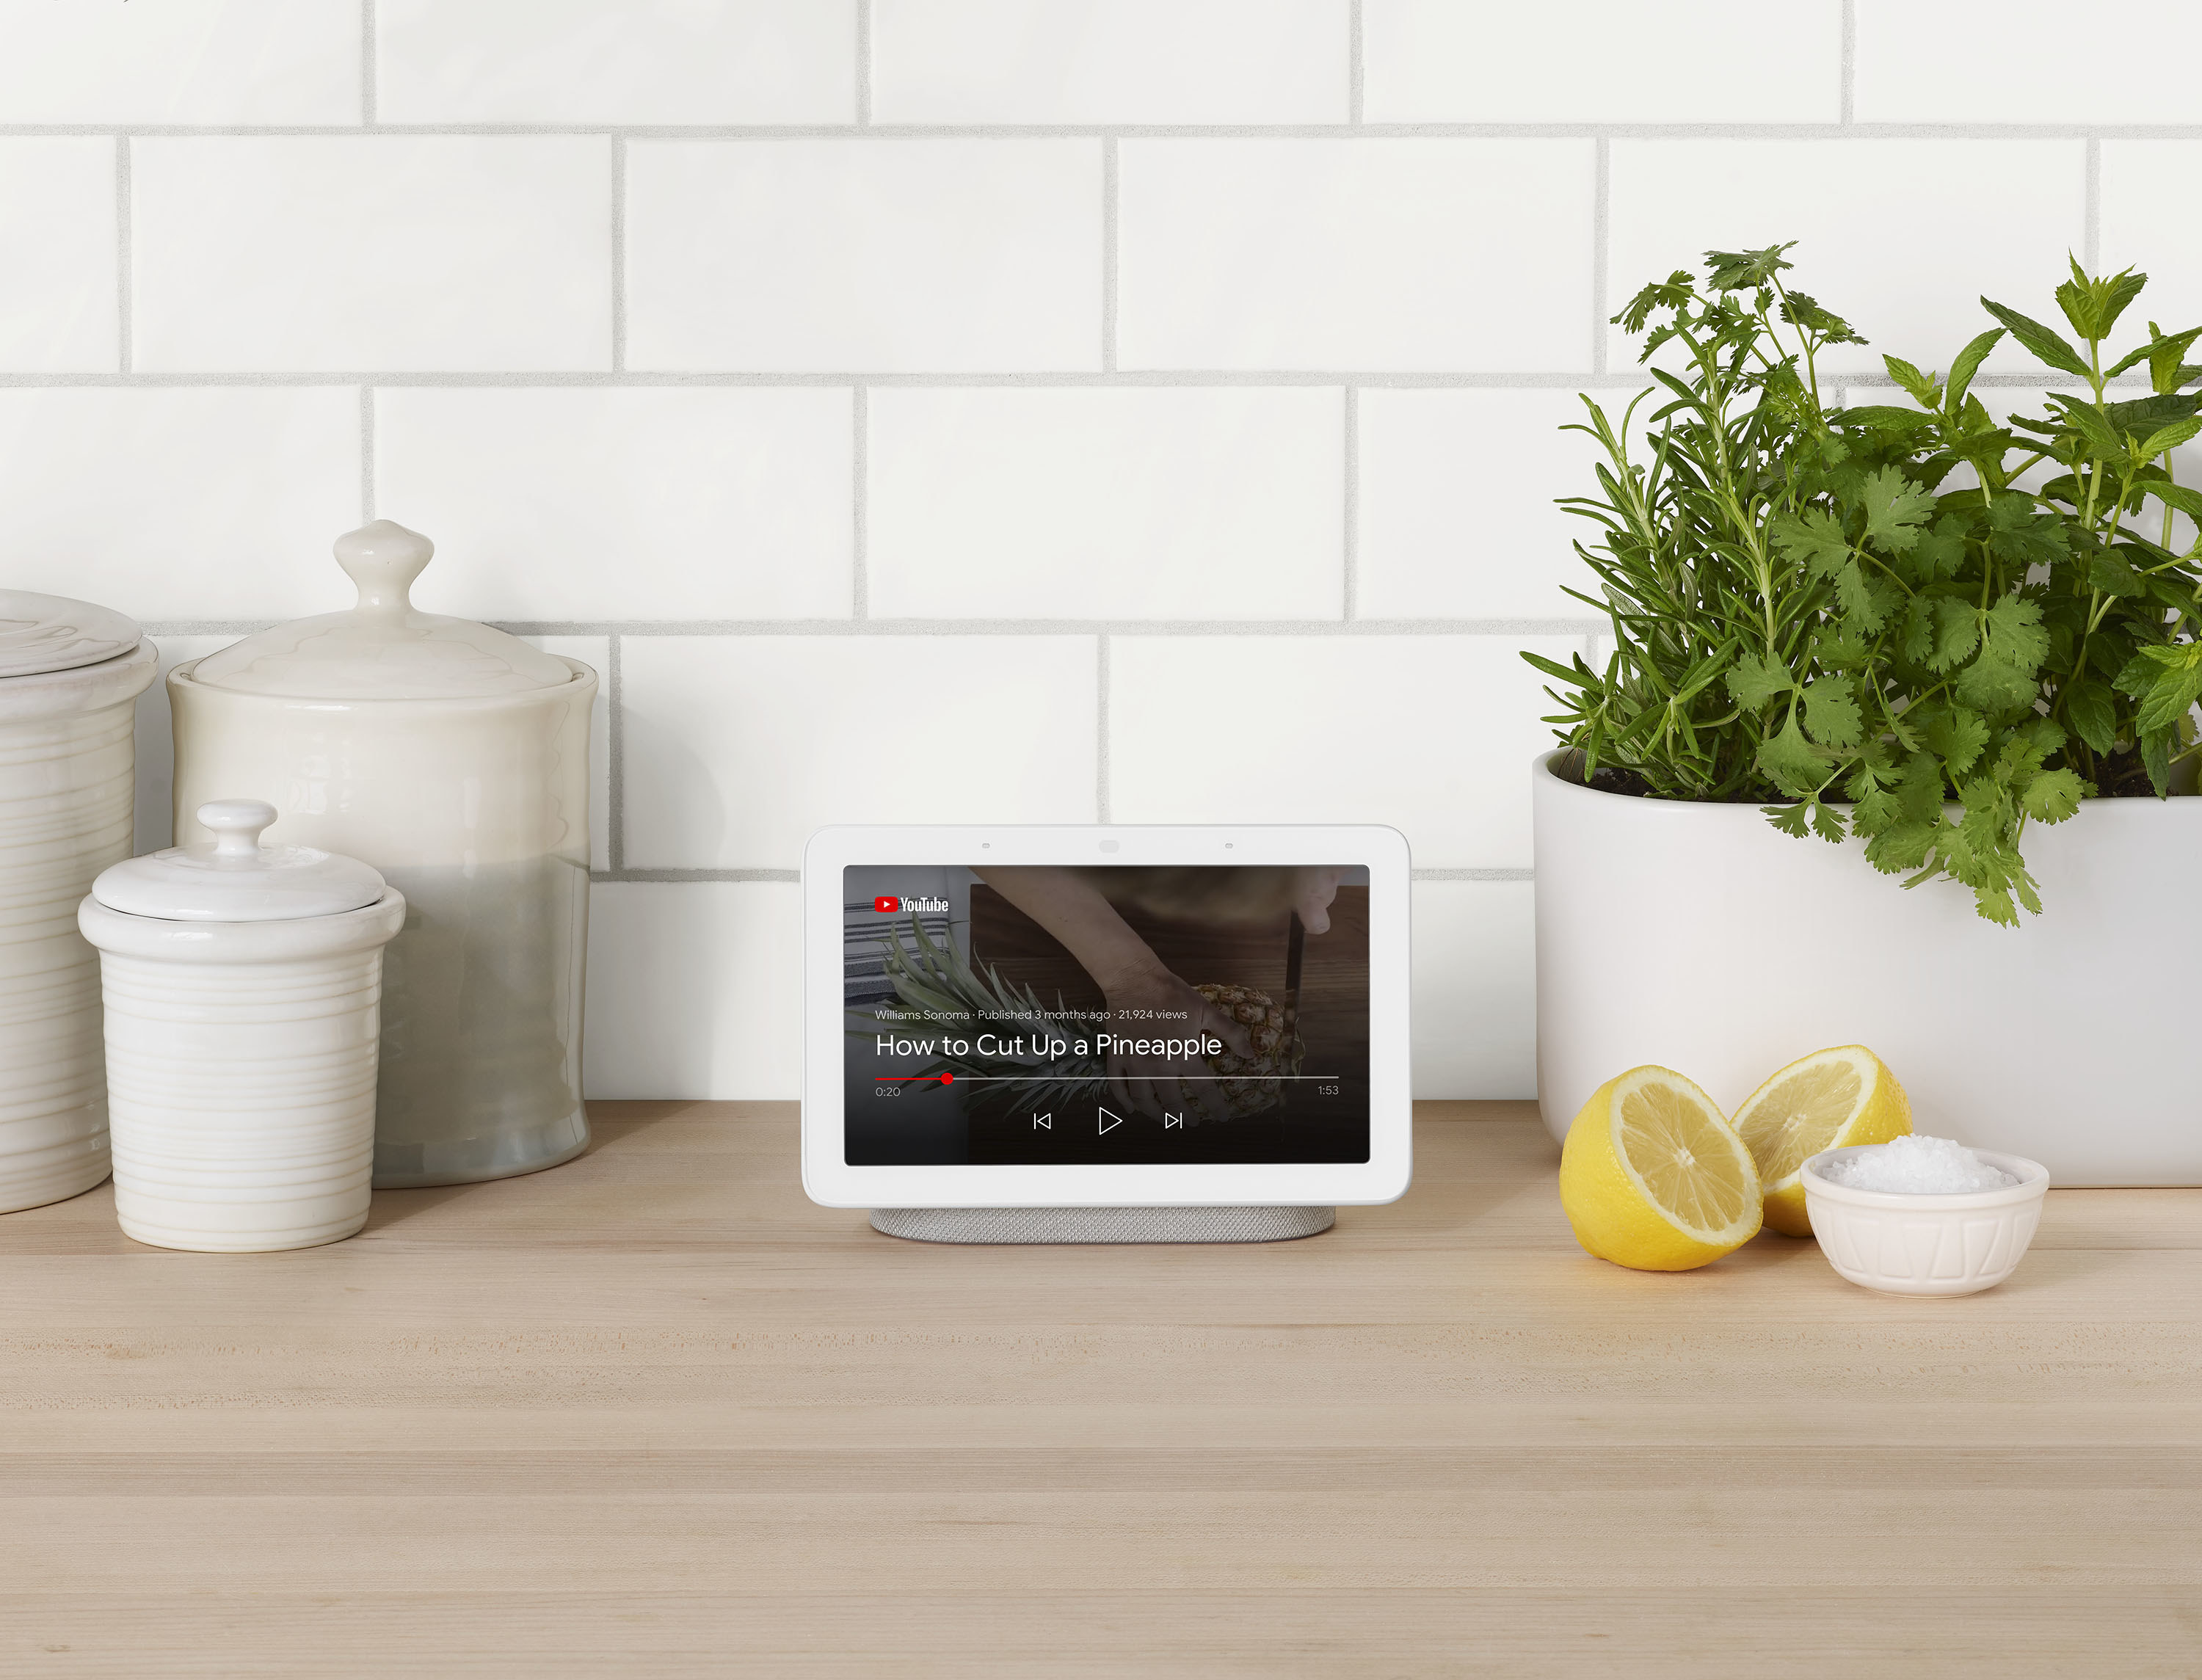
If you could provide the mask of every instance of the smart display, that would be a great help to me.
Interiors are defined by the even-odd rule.
[[[805,1173],[812,1194],[839,1205],[1039,1205],[1386,1200],[1405,1185],[1404,846],[1390,829],[1115,829],[827,830],[814,841],[804,874],[810,962],[831,953],[831,971],[806,974]]]

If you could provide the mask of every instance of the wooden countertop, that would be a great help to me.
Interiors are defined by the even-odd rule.
[[[1332,1234],[1274,1247],[1072,1250],[937,1247],[896,1242],[800,1194],[792,1105],[604,1104],[592,1152],[556,1171],[497,1184],[381,1194],[360,1238],[297,1254],[215,1257],[152,1251],[119,1235],[108,1190],[0,1219],[0,1673],[119,1676],[756,1674],[1577,1676],[2202,1676],[2202,1192],[2054,1192],[2032,1253],[2001,1289],[1954,1302],[1883,1299],[1844,1283],[1810,1245],[1769,1236],[1699,1273],[1635,1275],[1583,1256],[1557,1209],[1554,1150],[1525,1104],[1423,1105],[1414,1190],[1393,1207],[1345,1210]]]

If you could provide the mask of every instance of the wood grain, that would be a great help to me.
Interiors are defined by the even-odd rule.
[[[286,1256],[191,1256],[138,1247],[115,1229],[108,1190],[0,1221],[0,1673],[117,1676],[757,1674],[1175,1676],[2202,1676],[2202,1192],[2054,1192],[2033,1253],[2004,1288],[1963,1301],[1885,1300],[1842,1283],[1810,1245],[1769,1236],[1698,1274],[1634,1275],[1584,1257],[1557,1210],[1554,1152],[1527,1105],[1424,1105],[1414,1191],[1394,1207],[1345,1210],[1330,1235],[1267,1248],[942,1249],[895,1242],[800,1195],[792,1105],[600,1105],[597,1146],[570,1166],[502,1184],[379,1194],[369,1229],[353,1241]]]

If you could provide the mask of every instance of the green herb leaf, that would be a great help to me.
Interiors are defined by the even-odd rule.
[[[1934,601],[1935,635],[1934,653],[1926,662],[1936,671],[1947,671],[1970,657],[1980,644],[1980,612],[1969,600],[1942,596]]]
[[[1780,732],[1762,740],[1756,754],[1757,766],[1783,792],[1801,799],[1814,793],[1828,770],[1828,758],[1805,740],[1793,710]]]
[[[1952,777],[1963,775],[1979,757],[1989,740],[1989,729],[1985,721],[1974,711],[1955,706],[1943,710],[1928,723],[1921,733],[1930,750],[1942,760]],[[1940,787],[1939,775],[1934,787],[1939,803]]]
[[[1863,496],[1867,515],[1865,539],[1894,553],[1909,550],[1917,539],[1919,528],[1934,511],[1935,498],[1914,488],[1896,467],[1883,467],[1866,479]]]
[[[2075,259],[2070,259],[2070,279],[2057,287],[2054,294],[2068,321],[2082,339],[2099,341],[2108,337],[2120,314],[2146,285],[2146,275],[2136,274],[2129,268],[2112,276],[2097,279],[2087,276]]]
[[[2091,371],[2076,350],[2054,330],[2017,311],[1982,297],[1980,303],[2038,360],[2056,369],[2087,379]]]
[[[1890,405],[1863,405],[1842,410],[1832,418],[1840,425],[1904,434],[1914,434],[1928,430],[1936,424],[1936,415]]]
[[[1783,833],[1799,839],[1807,837],[1810,807],[1806,803],[1799,802],[1790,805],[1763,807],[1763,813],[1773,827]]]
[[[1932,410],[1939,406],[1940,386],[1932,375],[1922,372],[1912,363],[1893,356],[1884,355],[1882,358],[1885,368],[1893,380],[1924,408]]]
[[[1814,742],[1829,748],[1842,748],[1858,746],[1863,736],[1863,722],[1860,709],[1847,682],[1824,678],[1806,687],[1801,693],[1805,730]]]
[[[2061,822],[2075,813],[2087,789],[2076,773],[2069,769],[2060,769],[2036,774],[2028,783],[2021,797],[2022,805],[2030,817],[2049,824]]]
[[[2066,684],[2061,693],[2063,710],[2075,733],[2097,756],[2111,753],[2116,743],[2116,703],[2111,689],[2099,679],[2082,677]]]
[[[1780,693],[1787,693],[1794,684],[1787,668],[1752,654],[1740,654],[1727,675],[1727,686],[1735,704],[1747,710],[1754,710]]]
[[[2186,716],[2202,696],[2202,643],[2188,643],[2142,649],[2140,657],[2152,663],[2156,669],[2137,717],[2137,727],[2145,733],[2168,731]]]
[[[2188,375],[2188,370],[2181,366],[2181,360],[2198,339],[2202,339],[2202,326],[2169,336],[2158,336],[2154,322],[2151,323],[2152,339],[2147,350],[2152,390],[2159,395],[2175,392]]]
[[[2101,412],[2121,437],[2128,433],[2144,434],[2156,428],[2202,411],[2202,393],[2169,393],[2106,404]]]
[[[1986,358],[2004,335],[2005,328],[1995,328],[1984,332],[1968,343],[1953,361],[1944,398],[1945,412],[1953,419],[1961,412],[1971,381]]]
[[[2114,462],[2124,458],[2127,441],[2105,412],[2088,403],[2059,393],[2052,393],[2046,399],[2068,428],[2080,438],[2096,458]]]
[[[1901,648],[1905,658],[1916,664],[1926,664],[1934,654],[1935,645],[1935,607],[1933,600],[1924,596],[1915,596],[1908,604],[1902,627]]]
[[[2135,454],[2143,461],[2152,460],[2202,433],[2202,418],[2190,416],[2163,427],[2145,438]]]
[[[2168,505],[2197,521],[2202,521],[2202,492],[2165,480],[2147,480],[2136,486],[2142,493],[2158,498]]]
[[[2139,744],[2141,757],[2154,791],[2159,798],[2167,797],[2169,791],[2170,752],[2173,741],[2173,730],[2164,730],[2145,734]]]
[[[1915,575],[1926,582],[1957,577],[1965,560],[1964,538],[1965,521],[1957,516],[1946,514],[1936,520],[1931,529],[1921,531],[1909,554]]]
[[[1784,557],[1805,567],[1812,576],[1823,581],[1832,577],[1851,558],[1851,545],[1836,516],[1824,509],[1811,508],[1802,516],[1781,515],[1770,526],[1775,548]]]
[[[2010,595],[1995,602],[1987,612],[1981,651],[1959,674],[1956,687],[1957,698],[1964,704],[1991,714],[2031,704],[2039,691],[2038,670],[2048,651],[2048,639],[2041,626],[2041,610],[2036,602]]]
[[[2146,593],[2146,582],[2117,548],[2099,548],[2088,558],[2088,580],[2093,588],[2117,597],[2135,597]]]
[[[1740,252],[1707,251],[1704,254],[1709,271],[1707,286],[1716,292],[1752,289],[1770,284],[1775,273],[1793,267],[1781,255],[1797,243],[1793,241],[1760,250]]]

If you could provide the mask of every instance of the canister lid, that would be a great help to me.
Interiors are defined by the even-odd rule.
[[[233,691],[297,698],[339,699],[427,699],[491,696],[562,686],[574,680],[568,664],[502,631],[469,620],[420,612],[409,601],[409,587],[436,551],[430,539],[387,520],[379,520],[336,539],[333,552],[358,589],[357,604],[351,610],[297,620],[250,636],[199,661],[191,673],[196,682]]]
[[[169,849],[115,864],[96,878],[91,894],[102,905],[127,914],[171,921],[243,923],[301,919],[347,912],[375,903],[387,890],[383,875],[363,862],[308,846],[260,844],[260,832],[277,820],[275,807],[258,800],[215,800],[197,808],[197,821],[216,836],[213,843]]]
[[[71,598],[17,590],[0,590],[0,678],[31,675],[74,669],[127,655],[140,645],[143,634],[135,622],[109,609]]]

